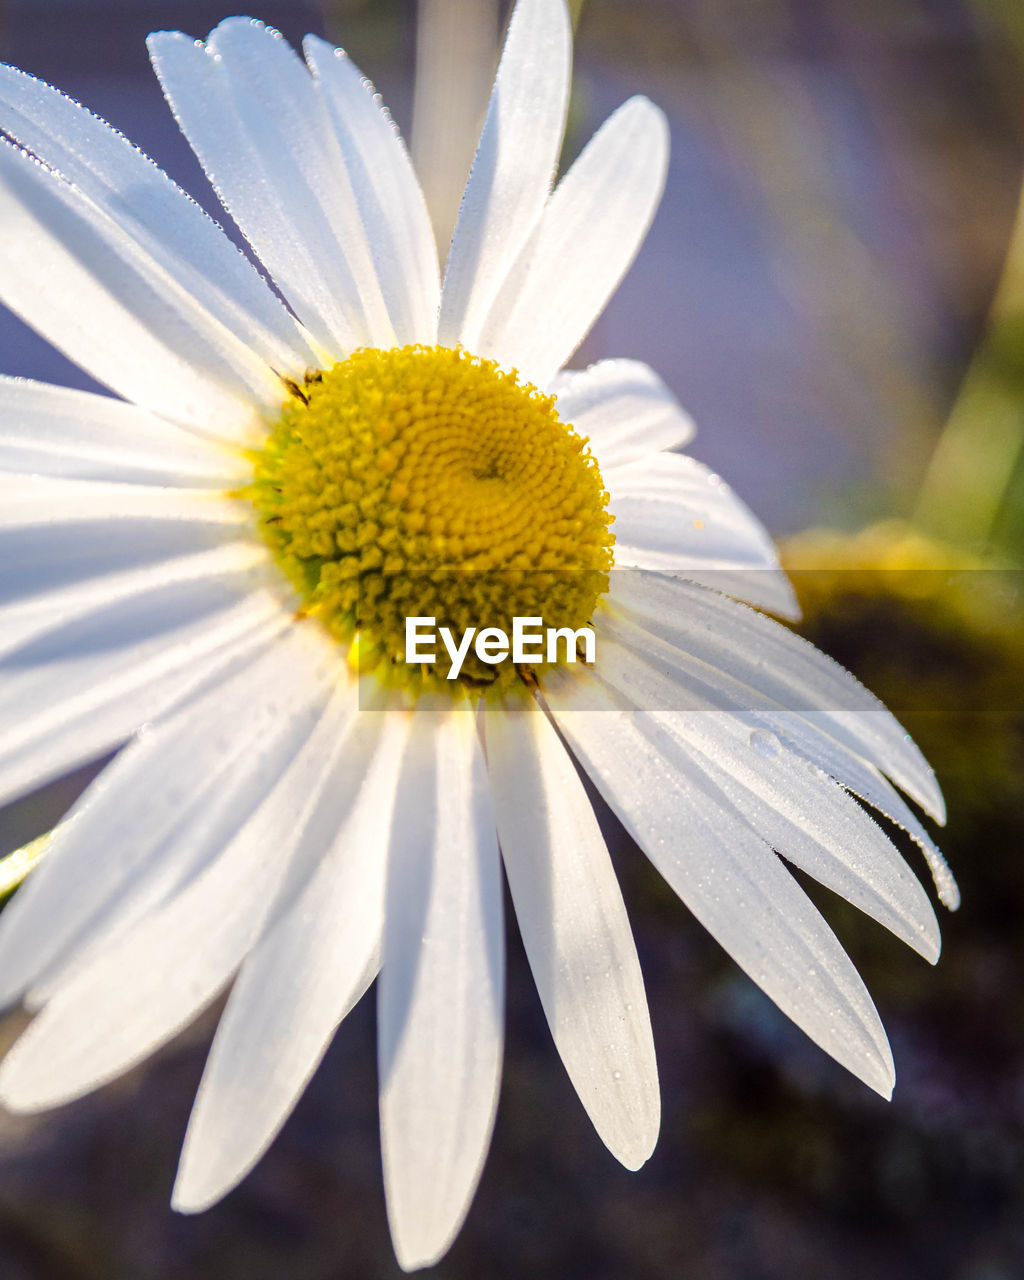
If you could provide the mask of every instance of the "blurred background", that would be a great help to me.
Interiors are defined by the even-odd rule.
[[[1024,158],[1024,6],[1008,0],[577,0],[576,73],[566,161],[614,106],[639,91],[669,114],[674,149],[666,197],[638,262],[573,363],[619,354],[648,360],[677,392],[699,425],[694,454],[720,472],[780,538],[808,615],[802,629],[895,706],[938,770],[952,816],[942,842],[963,885],[964,907],[944,920],[945,952],[936,971],[838,901],[810,888],[863,972],[891,1036],[899,1075],[894,1102],[882,1103],[807,1042],[708,939],[609,819],[607,825],[646,975],[663,1084],[664,1124],[658,1151],[638,1175],[620,1170],[591,1131],[551,1045],[517,936],[511,931],[507,1063],[494,1143],[468,1222],[437,1276],[761,1280],[804,1275],[819,1280],[1016,1280],[1024,1275],[1024,640],[1019,571],[1024,553],[1024,234],[1015,229]],[[151,1063],[82,1102],[41,1117],[0,1116],[0,1275],[6,1280],[330,1279],[396,1277],[384,1216],[377,1134],[372,1000],[349,1018],[281,1137],[246,1183],[205,1216],[184,1219],[167,1208],[178,1150],[217,1011],[211,1011]],[[176,129],[145,59],[144,34],[168,26],[202,37],[229,10],[208,0],[0,0],[0,57],[56,84],[122,129],[214,213],[214,197]],[[342,43],[383,94],[404,133],[417,112],[416,154],[428,161],[446,141],[430,132],[432,106],[413,96],[417,12],[412,0],[265,0],[255,12],[296,41],[309,29]],[[8,314],[0,312],[1,371],[86,387],[90,382]],[[0,855],[47,829],[90,776],[88,770],[0,812]],[[450,27],[432,31],[435,74],[465,95],[489,75],[487,23],[477,31],[483,75],[453,81]],[[7,1043],[21,1024],[14,1014],[0,1028]]]

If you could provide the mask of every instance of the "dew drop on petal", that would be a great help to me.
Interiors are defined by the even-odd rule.
[[[767,730],[757,729],[750,732],[748,741],[750,748],[763,757],[770,758],[777,756],[780,748],[779,740],[775,734]]]

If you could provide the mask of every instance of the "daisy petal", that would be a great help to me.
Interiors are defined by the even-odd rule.
[[[303,48],[325,106],[350,178],[382,290],[399,344],[436,342],[440,288],[437,252],[424,197],[407,151],[391,119],[373,89],[345,53],[314,36],[307,36]]]
[[[323,103],[304,64],[278,33],[251,19],[233,17],[218,25],[204,45],[177,33],[155,33],[148,42],[152,62],[176,118],[218,195],[304,325],[327,353],[338,359],[356,346],[388,347],[395,342],[357,206],[340,152],[331,134]]]
[[[674,576],[768,612],[788,621],[798,621],[802,614],[791,583],[783,570],[779,568],[764,568],[688,569],[661,576]]]
[[[521,707],[508,706],[489,710],[486,721],[487,753],[500,845],[522,937],[551,1031],[566,1069],[602,1140],[627,1168],[638,1169],[651,1155],[659,1132],[660,1106],[655,1055],[643,982],[625,906],[593,809],[570,758],[545,716],[532,700]]]
[[[725,568],[721,569],[703,568],[680,570],[673,573],[662,572],[660,576],[677,578],[750,605],[789,621],[799,621],[801,613],[792,584],[781,568]]]
[[[689,456],[662,452],[601,470],[610,495],[609,508],[615,516],[616,565],[682,572],[692,567],[725,569],[777,567],[777,553],[766,530],[719,476]]]
[[[10,66],[0,66],[0,129],[64,177],[88,199],[105,211],[169,273],[181,282],[208,311],[275,369],[300,377],[314,358],[297,325],[246,259],[193,200],[136,147],[104,121],[47,84]]]
[[[939,929],[929,900],[894,845],[855,801],[826,774],[785,748],[771,732],[751,730],[749,718],[712,709],[689,711],[653,710],[658,696],[647,675],[648,655],[635,644],[635,633],[624,632],[625,645],[603,634],[601,678],[621,693],[635,709],[649,711],[653,722],[676,738],[712,780],[731,805],[765,841],[792,862],[866,912],[934,963],[939,953]]]
[[[103,946],[192,879],[228,844],[279,776],[291,746],[275,730],[280,719],[281,671],[312,660],[318,648],[307,627],[281,635],[232,655],[182,707],[156,721],[131,741],[93,783],[53,835],[47,857],[0,919],[0,1007],[34,986],[33,1003],[45,994],[41,987],[95,946]]]
[[[615,562],[617,569],[642,568],[679,576],[792,619],[800,616],[792,586],[780,568],[775,547],[763,526],[719,477],[688,456],[658,452],[625,465],[606,468],[601,473],[610,494],[609,509],[615,517]]]
[[[0,1100],[12,1110],[31,1111],[69,1101],[116,1077],[168,1040],[220,991],[260,933],[269,895],[282,877],[302,833],[308,805],[323,784],[325,749],[351,712],[354,699],[346,692],[325,707],[327,665],[291,671],[292,687],[287,690],[288,715],[279,716],[276,735],[294,759],[254,815],[216,860],[179,894],[72,974],[56,991],[0,1065]]]
[[[276,410],[284,398],[282,386],[267,364],[198,302],[189,290],[109,217],[61,177],[5,141],[0,146],[0,215],[5,231],[0,240],[0,299],[78,365],[124,398],[219,438],[249,439],[260,429],[259,407]]]
[[[573,425],[579,434],[588,438],[601,470],[622,465],[649,454],[686,444],[695,434],[694,425],[667,386],[650,367],[638,361],[622,359],[602,360],[583,371],[564,371],[556,376],[547,390],[557,397],[557,410],[562,420]]]
[[[247,528],[236,525],[230,504],[212,501],[208,493],[199,496],[180,490],[145,490],[131,493],[130,488],[89,482],[76,489],[77,482],[25,481],[18,486],[5,486],[0,478],[6,497],[36,493],[48,495],[46,515],[24,500],[17,501],[8,514],[8,525],[0,531],[0,597],[9,601],[26,601],[45,597],[66,586],[71,587],[111,575],[152,568],[171,559],[214,549],[249,533]],[[60,485],[68,484],[67,494],[76,514],[60,506]],[[116,518],[109,518],[105,503],[119,496],[121,506]]]
[[[498,292],[541,215],[550,192],[564,133],[570,85],[571,31],[565,0],[519,0],[514,9],[483,129],[452,240],[443,285],[438,342],[449,347],[460,343],[477,352],[481,330]]]
[[[892,1055],[876,1010],[860,978],[836,938],[776,855],[733,810],[710,778],[669,735],[641,713],[624,710],[622,702],[589,673],[571,673],[564,667],[545,683],[545,695],[562,730],[596,786],[645,853],[692,912],[740,966],[810,1038],[865,1083],[887,1098],[894,1082]]]
[[[250,533],[251,517],[244,504],[231,501],[216,491],[163,488],[101,482],[28,477],[0,473],[0,589],[6,600],[30,599],[50,593],[66,583],[77,583],[109,573],[147,566],[171,557],[209,549]]]
[[[429,1265],[445,1252],[463,1221],[480,1176],[493,1125],[500,1074],[504,985],[502,905],[498,854],[484,763],[472,713],[461,710],[448,712],[416,711],[400,779],[401,806],[396,815],[389,855],[382,971],[378,988],[378,1040],[382,1150],[388,1215],[397,1258],[406,1270]]]
[[[829,738],[797,716],[780,716],[780,733],[789,747],[811,764],[823,770],[845,788],[902,828],[921,849],[933,880],[938,897],[948,910],[957,910],[960,904],[960,892],[955,878],[944,856],[900,795],[879,771],[847,748]]]
[[[208,579],[231,578],[239,573],[248,573],[262,566],[271,567],[269,550],[249,540],[225,543],[213,549],[107,574],[80,578],[41,594],[0,606],[0,657],[19,649],[35,638],[115,604],[121,599],[175,583]]]
[[[350,734],[311,826],[317,827],[332,847],[245,961],[217,1030],[189,1124],[172,1203],[181,1212],[197,1212],[217,1201],[255,1165],[275,1137],[316,1068],[338,1025],[378,973],[388,830],[391,823],[405,726],[401,718],[369,715],[357,717],[372,723],[357,726]]]
[[[618,109],[593,137],[554,192],[534,233],[526,244],[490,310],[473,350],[519,372],[524,380],[545,387],[584,338],[635,257],[660,200],[668,165],[668,132],[664,114],[645,98],[635,97]]]
[[[113,398],[17,378],[0,377],[0,471],[58,478],[174,486],[232,488],[251,472],[242,454],[192,434],[147,411]]]
[[[140,726],[170,707],[190,689],[203,683],[208,662],[218,663],[218,652],[257,633],[272,632],[288,620],[277,595],[260,588],[261,569],[253,582],[251,572],[195,581],[176,582],[135,595],[49,632],[2,659],[0,675],[0,804],[120,745]]]
[[[251,509],[241,502],[228,500],[221,492],[94,481],[83,481],[0,473],[0,535],[5,537],[16,532],[60,523],[66,525],[92,520],[137,520],[149,515],[152,519],[195,523],[201,526],[218,525],[228,529],[252,524]]]
[[[750,745],[749,733],[743,730],[747,754],[762,752],[768,759],[759,759],[755,770],[749,770],[743,745],[736,741],[737,721],[729,721],[726,732],[733,750],[719,756],[703,716],[695,734],[689,722],[683,731],[689,744],[699,735],[701,763],[725,795],[757,832],[789,861],[869,915],[934,964],[940,952],[939,926],[927,895],[891,841],[855,801],[822,770],[772,742],[769,734]]]
[[[628,644],[638,655],[654,650],[653,660],[644,664],[646,677],[650,682],[648,710],[674,710],[693,706],[729,710],[746,718],[751,732],[766,729],[780,737],[786,746],[903,828],[922,849],[942,903],[953,911],[959,904],[959,890],[944,858],[902,798],[869,760],[834,737],[820,723],[801,710],[789,710],[767,698],[755,682],[749,685],[714,665],[655,638],[653,625],[650,634],[631,634]],[[601,635],[605,634],[607,615],[602,611],[598,616]]]
[[[937,820],[944,820],[944,803],[932,770],[893,715],[849,673],[802,638],[767,617],[701,588],[660,574],[612,574],[611,597],[617,606],[627,608],[635,621],[674,648],[669,662],[679,653],[740,684],[751,697],[750,709],[762,719],[767,713],[788,712],[787,720],[801,719],[880,768]]]

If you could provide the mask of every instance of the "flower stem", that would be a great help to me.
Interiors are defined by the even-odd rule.
[[[989,552],[996,544],[1013,538],[1006,519],[1015,476],[1024,458],[1024,194],[1022,190],[1003,272],[990,312],[985,334],[970,364],[926,472],[913,515],[919,528],[974,551]],[[1024,24],[1020,5],[1002,0],[974,0],[979,15],[1004,33],[1007,44],[1018,53],[1017,64],[1024,67]]]
[[[422,183],[442,263],[446,256],[484,116],[496,63],[498,43],[498,16],[496,0],[420,0],[417,19],[416,58],[411,152]]]
[[[969,367],[929,465],[916,505],[915,522],[922,528],[975,550],[987,549],[996,536],[999,519],[1024,446],[1024,199],[1021,201],[1003,274],[990,314],[987,332]]]

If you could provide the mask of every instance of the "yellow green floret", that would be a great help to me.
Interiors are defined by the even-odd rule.
[[[469,627],[495,626],[511,634],[513,617],[542,617],[544,627],[585,627],[607,586],[613,543],[607,493],[586,440],[558,418],[555,400],[490,362],[456,348],[409,346],[386,350],[364,349],[294,387],[263,447],[254,456],[254,482],[245,492],[257,510],[263,536],[302,599],[304,612],[317,617],[363,671],[376,669],[388,680],[418,688],[445,686],[446,660],[416,668],[405,663],[406,617],[432,617],[459,636]],[[462,684],[504,686],[537,670],[483,663],[471,652],[459,677]]]

